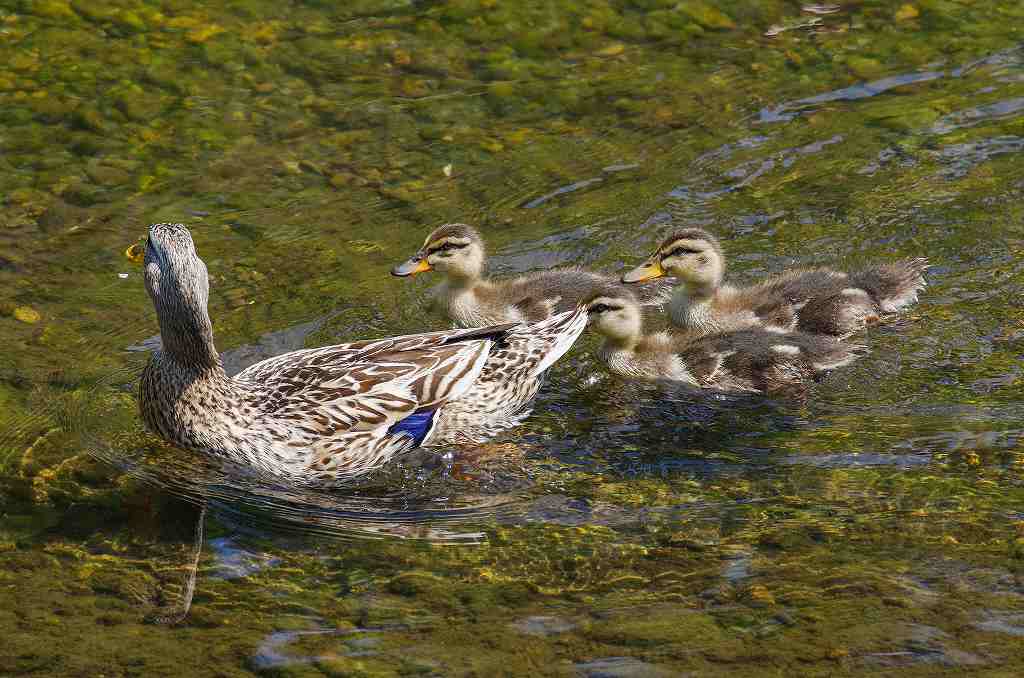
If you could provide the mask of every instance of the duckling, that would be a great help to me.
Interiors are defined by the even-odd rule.
[[[608,287],[588,300],[589,326],[605,339],[596,356],[614,374],[632,379],[656,382],[674,382],[723,391],[797,395],[804,392],[807,382],[826,371],[847,365],[863,353],[863,348],[842,343],[832,337],[758,328],[744,329],[705,336],[662,332],[645,335],[641,308],[635,296],[625,288]]]
[[[446,279],[432,291],[433,305],[458,326],[471,327],[522,321],[536,322],[549,317],[554,313],[571,310],[596,289],[615,282],[615,277],[587,271],[581,268],[563,268],[526,274],[507,280],[493,281],[485,278],[486,253],[483,239],[477,230],[467,224],[451,223],[435,229],[413,257],[392,269],[392,275],[404,277],[435,270],[443,273]],[[666,283],[641,287],[640,296],[643,305],[655,305],[667,302],[671,294],[671,286]]]
[[[514,324],[393,337],[291,352],[256,363],[233,377],[227,376],[215,345],[208,311],[209,283],[206,266],[198,255],[188,229],[182,224],[151,225],[144,253],[145,285],[156,311],[163,345],[143,370],[139,395],[141,415],[148,428],[173,444],[233,461],[299,483],[322,483],[363,473],[414,447],[481,442],[519,423],[529,412],[545,371],[571,347],[586,326],[586,310],[581,307],[531,325]]]
[[[703,229],[691,228],[675,232],[664,240],[657,250],[645,263],[621,276],[624,283],[636,283],[671,274],[681,281],[668,305],[671,322],[676,327],[702,335],[747,328],[768,328],[795,329],[843,338],[916,302],[920,291],[927,285],[922,275],[927,267],[927,259],[915,258],[877,265],[851,273],[822,268],[792,270],[747,287],[736,287],[723,283],[725,257],[717,239]]]

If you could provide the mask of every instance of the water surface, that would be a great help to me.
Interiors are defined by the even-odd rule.
[[[175,0],[27,1],[0,3],[0,635],[0,673],[7,675],[567,675],[1015,675],[1024,671],[1024,304],[1024,5],[1011,0],[855,0],[834,6],[767,0],[495,3],[488,0],[186,3]],[[793,266],[858,264],[904,256],[927,256],[933,264],[922,301],[901,319],[865,333],[869,356],[823,380],[804,403],[664,392],[604,377],[589,357],[589,338],[554,369],[534,416],[515,433],[478,448],[418,452],[361,481],[327,492],[275,486],[164,445],[142,432],[133,392],[157,328],[139,273],[121,254],[153,221],[186,221],[211,272],[211,310],[218,345],[232,370],[285,350],[446,326],[421,311],[430,276],[410,282],[386,275],[440,222],[459,220],[479,226],[490,243],[492,270],[505,274],[573,263],[615,272],[644,258],[671,220],[708,227],[721,236],[738,283]],[[202,516],[194,606],[181,625],[152,623],[180,603]]]

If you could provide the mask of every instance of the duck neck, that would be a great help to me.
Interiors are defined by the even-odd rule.
[[[604,343],[602,350],[607,353],[634,353],[638,346],[640,337],[631,335],[629,336],[618,336],[620,337],[605,336]]]
[[[205,310],[201,311],[190,310],[183,313],[158,313],[163,349],[165,354],[179,364],[197,371],[210,371],[223,374],[223,369],[220,357],[213,342],[212,324]]]
[[[476,272],[457,271],[453,270],[448,272],[446,281],[448,289],[455,293],[467,291],[472,289],[478,285],[480,281],[480,274]]]
[[[689,318],[700,308],[710,303],[718,289],[718,285],[711,283],[703,283],[683,282],[674,289],[672,298],[669,304],[669,312],[672,319],[681,326],[689,326]]]

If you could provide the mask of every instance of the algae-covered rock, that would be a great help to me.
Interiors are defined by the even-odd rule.
[[[106,127],[106,122],[103,116],[95,106],[85,104],[76,108],[72,121],[74,125],[82,129],[94,132],[103,132]]]
[[[37,470],[33,478],[33,489],[36,501],[40,503],[53,503],[66,506],[75,501],[89,501],[98,505],[118,507],[123,499],[117,487],[111,483],[111,469],[87,454],[80,454],[66,459],[55,466]]]
[[[109,199],[105,194],[104,189],[91,183],[83,181],[79,181],[71,184],[62,191],[61,196],[65,201],[73,205],[84,207],[91,206]]]
[[[451,594],[445,580],[428,572],[420,572],[412,571],[400,574],[392,578],[387,585],[388,591],[406,596],[422,596],[433,597],[439,595],[446,596]]]
[[[34,15],[57,19],[67,19],[75,17],[75,13],[72,9],[70,3],[65,0],[38,0],[32,4],[32,11]]]
[[[884,73],[885,69],[884,65],[876,59],[859,56],[852,56],[846,59],[846,64],[852,73],[861,79],[870,80],[878,78]]]
[[[131,173],[120,167],[99,160],[95,160],[86,165],[85,171],[90,180],[96,185],[104,187],[113,187],[127,184],[131,178]]]
[[[920,16],[920,10],[915,5],[907,3],[900,6],[895,12],[893,16],[896,21],[907,21],[915,19]]]
[[[717,644],[729,645],[726,635],[713,618],[704,613],[675,606],[665,605],[653,609],[637,610],[628,615],[615,615],[606,621],[594,624],[585,632],[587,636],[599,642],[630,647],[657,647],[668,643],[683,642],[703,646]]]
[[[730,17],[712,5],[701,0],[686,0],[678,5],[679,10],[686,14],[704,28],[722,30],[735,28],[736,24]]]
[[[11,316],[23,323],[30,324],[38,323],[41,319],[41,314],[36,310],[30,306],[18,306],[11,311]]]

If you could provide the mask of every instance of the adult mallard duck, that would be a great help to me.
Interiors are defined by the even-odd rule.
[[[188,229],[180,224],[151,225],[144,255],[146,288],[156,309],[163,346],[144,368],[140,389],[141,416],[151,430],[176,445],[224,457],[299,482],[321,482],[369,470],[411,447],[483,441],[525,418],[544,372],[571,347],[586,325],[586,310],[581,307],[532,325],[508,324],[465,331],[448,331],[387,338],[292,352],[257,363],[232,378],[226,375],[215,347],[207,307],[209,286],[206,266],[198,256]]]
[[[873,266],[850,274],[825,268],[793,270],[747,287],[734,287],[723,283],[725,257],[717,239],[703,229],[691,228],[671,233],[646,262],[622,276],[622,282],[636,283],[672,274],[680,281],[668,306],[670,320],[679,329],[704,335],[737,329],[775,327],[845,337],[915,302],[926,283],[923,277],[928,262],[922,258],[909,259]]]
[[[445,274],[445,280],[433,290],[434,305],[459,326],[472,327],[501,323],[526,321],[535,322],[549,317],[554,313],[571,310],[597,289],[615,282],[615,277],[576,268],[563,268],[526,274],[507,280],[493,281],[484,278],[486,255],[484,241],[477,230],[465,224],[453,223],[436,228],[413,257],[392,269],[392,275],[404,277],[435,270]],[[657,284],[640,288],[641,300],[646,306],[668,302],[671,285]]]
[[[657,382],[676,382],[723,391],[798,394],[805,390],[808,381],[826,371],[849,364],[863,351],[862,347],[848,345],[830,337],[799,332],[772,331],[764,329],[746,329],[705,336],[666,333],[645,334],[640,305],[630,290],[611,286],[588,301],[590,327],[605,338],[596,355],[613,374],[633,379]]]

